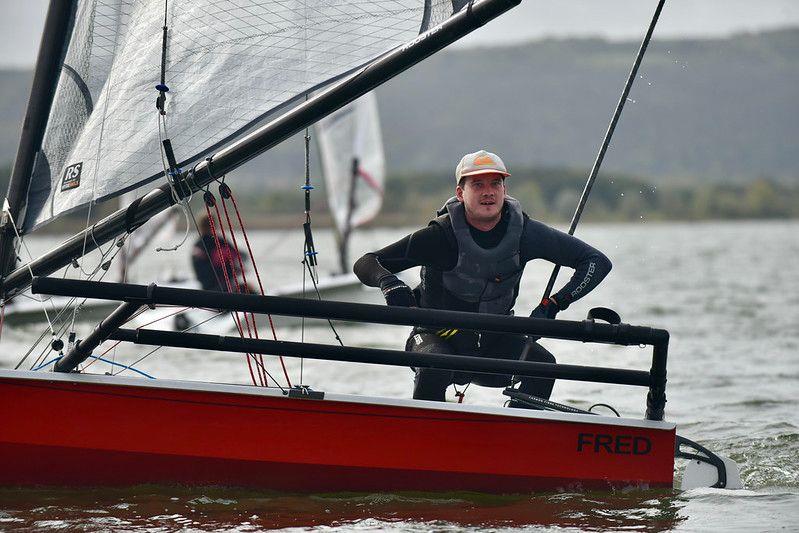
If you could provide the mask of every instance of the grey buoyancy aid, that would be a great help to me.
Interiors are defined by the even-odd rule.
[[[453,197],[445,205],[446,212],[430,223],[440,225],[457,246],[458,258],[455,268],[448,271],[441,271],[428,267],[422,268],[422,283],[420,287],[421,307],[460,310],[474,309],[476,303],[478,312],[501,314],[509,314],[515,302],[524,266],[520,261],[520,243],[524,227],[524,215],[519,202],[513,198],[506,196],[504,209],[508,210],[508,226],[504,236],[497,246],[489,249],[482,248],[472,239],[463,204]]]

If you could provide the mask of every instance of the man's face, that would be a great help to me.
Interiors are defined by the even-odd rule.
[[[498,220],[501,216],[501,212],[504,202],[506,191],[503,175],[498,173],[489,173],[470,176],[465,177],[463,185],[456,188],[456,197],[462,202],[470,219],[477,222],[490,222]]]

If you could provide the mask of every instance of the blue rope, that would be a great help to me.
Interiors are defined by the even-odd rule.
[[[149,379],[156,379],[156,378],[146,373],[131,366],[125,365],[111,361],[101,357],[95,356],[90,356],[90,357],[110,364],[114,366],[118,366],[135,372]]]
[[[59,356],[55,358],[42,364],[37,367],[32,369],[33,371],[37,371],[50,365],[56,362],[62,358],[62,356]]]
[[[137,373],[149,379],[156,379],[156,378],[146,373],[131,366],[125,365],[97,356],[90,355],[89,357],[109,364],[127,369]],[[62,358],[61,356],[55,358],[40,365],[32,370],[37,371],[50,365],[56,362]]]

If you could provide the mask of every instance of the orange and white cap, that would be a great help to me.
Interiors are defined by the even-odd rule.
[[[482,150],[476,152],[467,154],[461,159],[456,168],[455,175],[456,183],[460,182],[461,178],[472,175],[492,173],[498,173],[506,177],[510,175],[501,159],[495,154]]]

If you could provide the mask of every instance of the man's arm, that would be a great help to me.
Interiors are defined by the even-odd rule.
[[[584,296],[596,287],[612,269],[611,261],[603,253],[575,237],[562,232],[536,221],[527,218],[521,245],[521,260],[525,262],[534,259],[540,258],[562,266],[573,268],[575,272],[566,284],[552,296],[560,310],[564,310],[573,302]]]
[[[430,225],[411,234],[377,251],[368,253],[363,256],[354,263],[353,271],[363,284],[375,287],[381,286],[381,279],[415,266],[429,266],[445,270],[451,269],[457,260],[457,250],[452,249],[441,228],[436,225]]]

